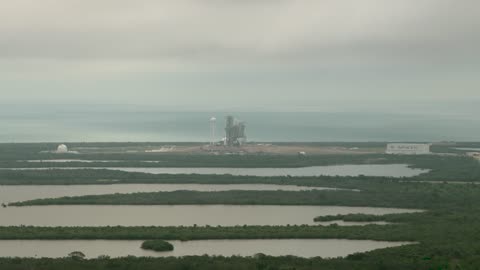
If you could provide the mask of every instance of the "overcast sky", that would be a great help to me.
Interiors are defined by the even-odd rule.
[[[0,103],[66,103],[155,105],[166,109],[282,110],[341,110],[357,106],[391,108],[403,103],[459,101],[480,99],[480,0],[246,0],[42,0],[2,1],[0,9]]]

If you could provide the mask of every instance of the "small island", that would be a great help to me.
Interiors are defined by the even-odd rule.
[[[168,242],[161,240],[149,240],[143,242],[141,248],[147,250],[151,250],[159,252],[172,251],[174,250],[174,246]]]

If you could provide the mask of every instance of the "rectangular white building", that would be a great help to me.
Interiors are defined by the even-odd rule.
[[[386,153],[389,154],[398,154],[413,155],[430,154],[430,144],[408,143],[389,143],[388,145],[387,143]]]

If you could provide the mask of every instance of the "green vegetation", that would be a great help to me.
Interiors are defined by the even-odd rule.
[[[224,167],[247,168],[270,168],[274,167],[293,168],[311,166],[320,166],[350,164],[412,164],[416,167],[423,168],[437,167],[438,162],[461,162],[467,157],[451,156],[429,155],[415,155],[411,156],[403,155],[369,154],[356,155],[342,154],[312,155],[305,157],[298,157],[294,155],[221,155],[195,154],[183,155],[168,153],[129,153],[107,154],[97,153],[95,154],[36,154],[32,156],[19,157],[15,159],[0,159],[0,168],[33,168],[66,167],[164,167]],[[92,161],[91,163],[79,162],[48,162],[49,159],[79,159]],[[42,162],[28,162],[25,160],[42,160]]]
[[[86,155],[115,156],[126,156],[120,159],[135,160],[153,160],[167,156],[171,156],[173,153],[145,153],[144,150],[149,149],[157,149],[166,145],[187,146],[187,147],[204,145],[204,143],[194,142],[103,142],[99,143],[90,142],[86,143],[68,143],[69,150],[79,151],[81,155],[70,155],[70,157],[77,157]],[[51,151],[56,149],[59,144],[64,142],[57,142],[55,143],[0,143],[0,160],[23,160],[55,158],[64,158],[65,155],[54,154],[50,153],[42,153],[42,151]],[[384,149],[387,143],[377,142],[337,142],[333,143],[327,142],[304,142],[300,143],[290,142],[284,143],[276,142],[275,145],[312,146],[327,146],[369,148],[379,148]],[[189,159],[185,153],[175,155],[180,159]],[[142,157],[148,157],[153,159],[145,159]]]
[[[106,269],[113,264],[120,269],[126,265],[130,265],[130,269],[152,269],[156,266],[171,263],[168,269],[184,269],[187,265],[196,269],[222,267],[233,269],[268,269],[263,266],[273,269],[449,269],[476,269],[480,262],[480,189],[473,185],[466,185],[393,183],[394,187],[403,186],[404,193],[419,194],[413,199],[422,202],[419,197],[432,198],[423,201],[428,211],[419,213],[386,215],[377,218],[396,223],[388,225],[344,226],[273,226],[197,227],[69,227],[0,227],[0,239],[122,239],[126,240],[141,239],[186,240],[215,239],[296,239],[308,238],[315,239],[364,239],[388,241],[411,241],[419,244],[379,250],[349,256],[345,259],[304,259],[289,257],[272,258],[268,257],[255,258],[190,257],[174,259],[163,259],[131,258],[104,260],[84,260],[75,263],[67,259],[50,260],[0,259],[0,269],[16,269],[9,266],[25,267],[26,261],[40,267],[35,269],[55,269],[46,266],[62,265],[71,269],[84,269],[95,264],[96,269]],[[392,202],[393,206],[401,207],[413,198],[400,199],[404,196],[400,193]],[[367,206],[378,199],[374,197],[368,196],[361,199]],[[357,221],[368,216],[344,216],[344,220],[348,219]],[[378,194],[388,189],[389,184],[377,185]],[[359,195],[364,192],[351,192]]]
[[[312,155],[307,158],[300,158],[295,155],[250,154],[248,155],[212,155],[208,153],[193,153],[189,154],[181,153],[165,153],[125,152],[129,149],[124,149],[118,152],[108,152],[108,149],[102,149],[97,152],[89,152],[77,154],[71,154],[41,153],[42,150],[51,150],[57,148],[54,145],[53,148],[34,149],[15,152],[15,147],[0,153],[0,168],[26,168],[49,167],[164,167],[235,167],[239,168],[246,167],[258,168],[265,167],[280,167],[293,168],[297,167],[342,164],[369,164],[373,163],[388,164],[401,162],[398,157],[381,154],[359,155]],[[90,163],[78,162],[47,162],[51,159],[77,159],[94,161]],[[42,162],[26,162],[29,160],[42,160]],[[0,150],[3,148],[0,143]]]
[[[470,184],[463,185],[404,182],[409,180],[420,181],[461,181],[472,182],[480,180],[480,162],[461,156],[429,156],[345,155],[311,156],[302,159],[294,156],[230,156],[151,154],[125,154],[115,153],[119,148],[138,147],[138,145],[104,144],[113,151],[106,153],[86,153],[74,158],[104,160],[123,160],[118,166],[146,166],[141,160],[152,160],[163,161],[152,166],[179,167],[214,166],[219,167],[294,167],[315,165],[405,163],[417,168],[429,168],[431,172],[416,177],[399,179],[384,177],[239,177],[224,175],[154,175],[116,171],[83,169],[74,170],[0,171],[0,184],[93,184],[134,183],[180,183],[225,184],[256,183],[335,187],[361,190],[360,192],[346,191],[308,191],[300,192],[278,191],[246,191],[200,192],[187,191],[105,195],[39,200],[21,203],[16,205],[79,204],[262,204],[307,205],[372,206],[423,209],[428,211],[408,214],[392,214],[381,216],[355,214],[317,217],[316,221],[342,220],[347,221],[385,221],[393,223],[386,225],[347,226],[332,225],[328,226],[245,226],[223,227],[219,226],[165,227],[32,227],[28,226],[0,227],[0,239],[104,239],[143,240],[262,239],[348,239],[388,241],[410,241],[416,244],[361,253],[334,259],[257,256],[252,258],[195,256],[179,258],[136,258],[132,257],[113,259],[104,257],[91,260],[70,258],[56,259],[34,259],[0,258],[0,269],[18,270],[29,269],[41,270],[82,269],[275,269],[480,269],[480,185]],[[24,163],[15,160],[39,159],[50,154],[38,154],[40,150],[53,149],[55,145],[33,145],[0,145],[0,167],[16,167]],[[434,149],[438,152],[448,151],[446,147]],[[52,158],[73,158],[65,156],[51,155]],[[92,166],[108,166],[99,161]]]
[[[431,147],[431,151],[435,153],[441,153],[458,154],[462,154],[466,152],[468,152],[468,150],[461,150],[461,148],[480,148],[480,142],[458,142],[456,143],[452,143],[438,144],[434,145]]]
[[[394,214],[388,215],[380,215],[358,214],[347,214],[343,215],[339,214],[340,215],[335,215],[319,216],[314,219],[314,221],[319,222],[337,221],[354,222],[367,222],[384,221],[397,222],[403,218],[404,221],[405,219],[405,215]],[[407,221],[409,219],[408,215],[407,217]]]
[[[371,180],[357,181],[355,187],[365,187],[361,192],[313,192],[312,194],[328,194],[326,198],[340,205],[384,205],[386,200],[391,207],[421,207],[429,211],[409,214],[394,214],[377,217],[379,219],[395,223],[390,225],[342,226],[273,226],[197,227],[69,227],[0,227],[0,239],[151,239],[174,240],[226,239],[300,239],[304,238],[317,239],[364,239],[388,241],[411,241],[419,244],[379,250],[372,252],[352,255],[344,259],[301,259],[289,257],[275,258],[261,258],[267,267],[306,269],[316,268],[328,269],[474,269],[480,262],[480,187],[476,185],[465,185],[391,182]],[[235,269],[240,266],[257,268],[258,259],[248,258],[187,257],[175,260],[170,269],[183,269],[180,267],[194,263],[198,268],[207,267],[199,262],[209,259],[211,265],[219,265]],[[69,260],[45,260],[45,265],[56,264],[83,267],[97,265],[99,269],[106,269],[106,262],[99,260],[83,260],[80,266]],[[143,264],[134,258],[107,260],[112,264],[116,262],[122,267],[130,261],[132,269]],[[340,217],[329,217],[328,219],[340,219],[352,221],[371,219],[371,217],[347,215]],[[149,259],[146,268],[164,263],[166,259]],[[0,259],[0,263],[14,264],[10,259]],[[20,266],[27,260],[20,260]],[[281,197],[288,193],[280,192]],[[39,261],[31,261],[34,265]]]
[[[0,168],[45,168],[78,167],[78,169],[66,170],[0,170],[0,184],[104,184],[127,183],[171,183],[179,181],[183,183],[208,183],[224,181],[222,183],[256,182],[277,182],[289,177],[252,177],[221,175],[159,175],[99,169],[98,170],[81,168],[86,166],[94,168],[111,167],[296,167],[345,164],[409,164],[415,168],[429,169],[429,172],[418,176],[407,178],[401,178],[397,180],[418,181],[478,181],[480,177],[480,162],[470,157],[462,156],[420,155],[416,156],[377,155],[323,155],[301,158],[294,156],[263,156],[259,155],[237,156],[189,155],[184,156],[169,154],[148,156],[131,154],[118,154],[110,159],[100,154],[90,156],[78,155],[74,157],[62,157],[58,156],[54,158],[76,158],[96,160],[120,160],[119,162],[105,162],[83,163],[79,162],[59,163],[45,162],[37,163],[0,159]],[[340,179],[394,179],[390,177],[336,177]],[[299,180],[310,179],[332,179],[332,177],[325,177],[295,177]],[[139,160],[127,160],[135,157]],[[159,162],[142,162],[146,160]]]
[[[123,184],[138,184],[142,183],[151,184],[266,184],[316,186],[324,186],[339,187],[350,186],[360,180],[366,179],[366,177],[342,177],[332,176],[310,177],[267,177],[245,176],[220,175],[178,174],[152,174],[100,169],[78,169],[64,170],[60,169],[38,170],[0,170],[0,185],[83,185],[87,184],[100,185]],[[368,179],[387,180],[391,181],[391,178],[379,177],[368,177]]]
[[[174,250],[174,246],[170,243],[163,240],[147,240],[142,243],[141,248],[147,250],[151,250],[159,252],[172,251]]]
[[[170,257],[166,258],[139,258],[131,257],[111,259],[101,258],[77,261],[68,258],[60,259],[32,259],[6,258],[0,259],[0,269],[17,270],[31,269],[38,270],[89,270],[93,269],[100,270],[108,269],[125,270],[219,270],[227,269],[234,270],[244,270],[248,269],[261,270],[309,270],[313,269],[332,270],[379,270],[383,269],[394,270],[417,269],[475,269],[475,266],[480,264],[479,255],[470,257],[462,261],[456,260],[452,261],[446,260],[441,256],[418,256],[412,253],[410,257],[399,257],[392,253],[390,249],[359,254],[352,255],[344,259],[328,259],[316,258],[308,259],[289,256],[281,257],[261,256],[257,258],[251,257],[229,257],[189,256],[181,258]],[[406,253],[402,248],[395,248],[395,252]]]
[[[101,227],[34,227],[30,226],[8,227],[0,227],[0,239],[5,240],[80,240],[102,239],[109,240],[141,240],[148,239],[171,240],[200,240],[223,239],[333,239],[337,238],[357,240],[402,241],[417,241],[424,238],[419,235],[411,225],[369,225],[360,227],[354,226],[313,226],[301,225],[279,226],[244,226],[224,227],[220,226],[164,227],[125,227],[121,226]]]
[[[68,257],[75,260],[82,260],[86,258],[84,257],[86,257],[84,253],[79,251],[75,251],[70,253],[69,252]]]
[[[361,192],[338,190],[283,191],[241,191],[237,190],[231,191],[209,192],[187,191],[160,192],[144,193],[97,195],[32,200],[24,202],[11,203],[10,206],[51,205],[79,205],[83,204],[110,205],[174,205],[207,204],[252,205],[324,205],[347,206],[365,206],[433,209],[450,207],[454,202],[463,206],[480,205],[480,185],[472,184],[461,185],[449,184],[409,183],[384,181],[380,182],[371,182],[367,185],[357,181],[357,188],[364,186]]]

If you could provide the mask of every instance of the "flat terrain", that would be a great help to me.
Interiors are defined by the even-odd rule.
[[[249,144],[236,148],[214,147],[205,146],[200,149],[194,150],[190,153],[197,153],[201,151],[211,151],[220,153],[231,152],[233,153],[238,152],[242,152],[250,154],[266,154],[289,155],[296,155],[301,152],[313,155],[325,155],[332,154],[330,155],[347,154],[368,154],[383,153],[385,149],[372,147],[370,148],[346,147],[338,146],[326,146],[304,145],[299,144],[297,145],[286,145],[264,144]]]
[[[358,147],[335,146],[295,143],[290,144],[258,143],[251,143],[238,147],[212,146],[205,144],[192,144],[187,145],[183,144],[147,145],[123,147],[73,147],[72,150],[84,153],[140,153],[144,152],[149,153],[193,154],[206,154],[210,153],[219,154],[264,154],[287,155],[296,155],[300,152],[304,152],[307,154],[321,155],[326,154],[368,154],[383,153],[386,147],[369,146],[360,148]]]
[[[223,226],[215,225],[215,216],[204,218],[200,225],[160,226],[142,223],[140,218],[131,221],[134,226],[114,226],[119,224],[80,227],[0,226],[0,239],[7,240],[140,240],[151,239],[174,240],[316,239],[372,240],[414,243],[407,245],[351,254],[342,258],[300,258],[289,256],[216,257],[196,256],[177,258],[109,258],[104,256],[94,259],[69,258],[39,259],[0,258],[0,269],[46,269],[298,269],[478,269],[480,265],[480,185],[474,184],[480,181],[480,162],[457,148],[477,148],[479,143],[464,143],[456,145],[435,145],[432,149],[436,155],[414,156],[384,155],[384,143],[364,143],[256,144],[233,150],[213,150],[202,144],[128,143],[111,143],[83,144],[69,144],[74,153],[52,153],[57,144],[0,144],[0,185],[51,185],[88,185],[145,184],[206,185],[253,184],[309,187],[309,190],[181,190],[110,194],[106,192],[95,195],[82,194],[77,197],[57,197],[13,203],[0,208],[0,217],[8,221],[7,213],[22,211],[48,212],[56,207],[74,213],[77,208],[85,209],[85,213],[92,213],[92,207],[113,207],[131,209],[138,207],[168,207],[194,204],[235,209],[231,206],[271,206],[276,208],[298,206],[374,207],[403,208],[411,212],[323,214],[319,211],[308,215],[309,225],[299,225],[299,217],[278,225],[255,225],[256,219],[246,213],[244,220]],[[424,173],[410,177],[338,176],[262,176],[178,174],[157,174],[99,169],[97,167],[136,168],[149,167],[154,168],[171,167],[180,170],[192,167],[219,168],[301,168],[311,166],[326,166],[343,164],[407,164],[410,168],[423,169]],[[352,225],[356,222],[384,222],[362,226]],[[344,225],[319,225],[314,222],[336,222]],[[88,162],[56,162],[51,160],[87,160]],[[299,156],[297,152],[307,152],[307,156]],[[316,190],[310,187],[334,188]],[[194,221],[196,212],[188,216]],[[30,170],[10,170],[25,167]],[[65,171],[60,167],[75,167]]]

